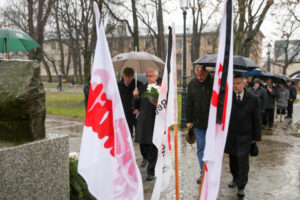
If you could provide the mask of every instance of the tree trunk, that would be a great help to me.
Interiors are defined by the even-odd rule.
[[[64,52],[62,40],[61,36],[61,32],[59,23],[58,14],[58,0],[56,5],[55,12],[55,19],[57,32],[58,40],[58,45],[60,52],[60,70],[63,75],[67,74],[65,73],[64,62]]]
[[[161,58],[163,61],[165,58],[165,47],[164,36],[163,17],[162,4],[162,0],[158,0],[157,7],[157,23],[158,29],[157,46],[157,56]]]
[[[136,0],[131,0],[132,7],[133,21],[133,46],[136,47],[137,47],[137,51],[139,51],[139,37],[138,22],[137,14],[136,5]]]

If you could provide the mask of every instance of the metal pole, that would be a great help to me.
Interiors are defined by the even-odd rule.
[[[269,48],[267,53],[268,59],[268,71],[272,73],[271,68],[270,54],[270,50]]]
[[[186,14],[187,14],[186,10],[183,10],[184,28],[184,32],[183,37],[184,35],[183,42],[183,78],[182,76],[183,80],[182,90],[183,88],[182,95],[182,105],[181,110],[182,108],[181,117],[181,128],[185,128],[186,126],[187,119],[186,118],[186,93],[187,95],[186,86],[187,86],[186,79]]]

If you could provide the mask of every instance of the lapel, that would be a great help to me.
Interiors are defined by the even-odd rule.
[[[234,93],[233,91],[233,99],[234,103],[238,106],[244,106],[242,105],[246,104],[248,96],[248,93],[246,89],[244,89],[244,93],[242,101],[239,105],[237,98],[235,91]]]

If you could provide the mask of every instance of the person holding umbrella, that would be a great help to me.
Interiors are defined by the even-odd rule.
[[[270,77],[267,81],[267,86],[265,87],[267,91],[266,99],[265,104],[265,114],[263,120],[263,124],[265,127],[268,126],[268,129],[271,130],[273,129],[274,116],[275,100],[276,96],[277,96],[275,87],[273,86],[273,82],[271,78]]]
[[[294,82],[293,81],[289,79],[287,83],[288,87],[287,87],[289,91],[289,95],[288,108],[288,114],[286,118],[292,118],[293,112],[293,106],[294,102],[296,99],[297,95],[297,91],[294,85]]]
[[[261,85],[261,80],[259,78],[255,78],[253,82],[253,86],[251,92],[256,95],[258,96],[259,100],[260,109],[261,119],[265,118],[264,117],[265,111],[265,105],[266,97],[267,93],[264,87],[262,86]]]
[[[133,137],[133,127],[136,127],[137,124],[136,115],[138,112],[138,110],[133,108],[132,106],[133,94],[134,89],[141,86],[143,84],[139,81],[135,81],[134,76],[134,71],[131,67],[126,67],[123,72],[123,76],[120,82],[118,82],[118,86],[120,95],[122,102],[125,115],[126,119],[131,135],[132,139]]]
[[[286,85],[282,82],[280,83],[279,84],[279,88],[277,90],[277,116],[279,116],[279,120],[282,121],[284,121],[284,116],[286,112],[286,110],[288,106],[288,102],[290,98],[289,91],[285,86]]]

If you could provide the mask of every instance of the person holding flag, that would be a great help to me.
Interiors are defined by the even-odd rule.
[[[232,107],[228,133],[225,149],[225,153],[229,153],[229,159],[230,171],[234,179],[227,185],[231,188],[238,186],[237,196],[241,198],[245,197],[244,190],[248,180],[249,166],[249,155],[251,147],[251,144],[261,140],[261,124],[260,105],[259,101],[258,96],[252,93],[247,91],[244,87],[244,83],[242,75],[235,75],[233,82],[233,91],[234,89]]]
[[[99,11],[98,5],[94,1],[94,9],[96,21],[97,40],[94,58],[89,95],[83,132],[78,167],[78,172],[85,180],[88,186],[89,191],[96,199],[115,200],[143,200],[144,196],[141,175],[137,166],[131,137],[124,113],[111,58],[111,57]]]

